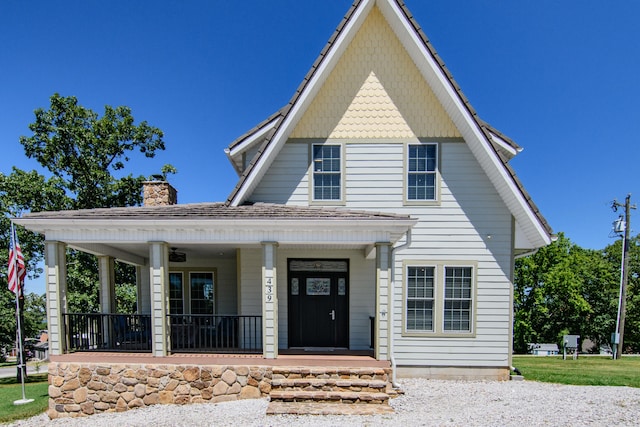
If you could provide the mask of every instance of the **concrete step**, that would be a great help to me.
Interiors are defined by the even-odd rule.
[[[289,414],[304,415],[375,415],[393,413],[393,408],[388,405],[353,404],[335,403],[298,402],[287,402],[273,401],[269,403],[267,410],[267,415]]]

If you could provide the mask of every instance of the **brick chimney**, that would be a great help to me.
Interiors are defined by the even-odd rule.
[[[152,177],[153,180],[143,182],[143,206],[164,206],[177,204],[177,190],[166,181]]]

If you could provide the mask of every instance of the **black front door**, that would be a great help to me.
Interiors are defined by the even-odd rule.
[[[289,347],[323,347],[348,348],[348,262],[344,260],[290,260],[288,276],[289,338]]]

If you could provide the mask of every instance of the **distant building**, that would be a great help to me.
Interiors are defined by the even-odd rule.
[[[540,344],[536,343],[530,343],[529,346],[529,352],[536,356],[551,356],[559,354],[559,348],[557,344],[549,343],[544,343]]]

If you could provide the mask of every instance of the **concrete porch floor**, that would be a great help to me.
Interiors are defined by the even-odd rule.
[[[50,356],[50,362],[72,363],[145,364],[210,365],[251,365],[274,366],[334,367],[357,368],[367,367],[378,368],[390,368],[390,362],[377,360],[368,355],[361,354],[361,352],[344,352],[347,354],[335,354],[314,352],[314,354],[304,354],[296,351],[292,352],[282,351],[288,354],[280,354],[277,359],[266,359],[262,355],[244,354],[176,354],[163,357],[156,357],[147,353],[97,352],[78,352],[61,355]]]

